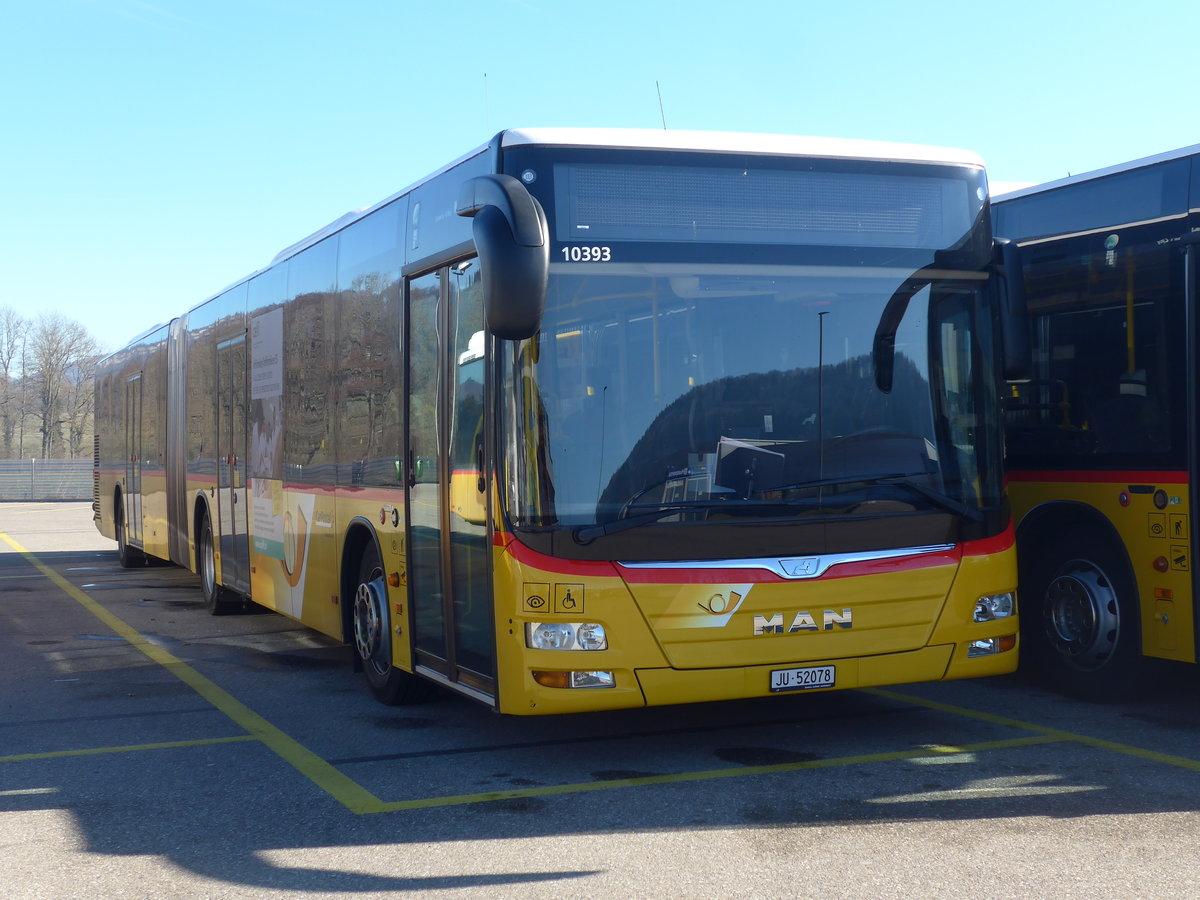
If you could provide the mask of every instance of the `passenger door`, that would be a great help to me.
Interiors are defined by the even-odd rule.
[[[245,594],[249,594],[249,550],[246,481],[247,398],[246,393],[246,337],[243,333],[217,344],[217,381],[218,385],[217,422],[219,547],[221,556],[221,583],[226,587]]]
[[[125,408],[126,433],[125,437],[126,459],[125,489],[123,499],[127,529],[126,539],[129,545],[143,547],[141,470],[142,466],[142,433],[143,381],[142,372],[128,378],[126,385]]]
[[[495,645],[489,573],[490,543],[486,511],[485,406],[485,348],[477,262],[467,261],[412,280],[409,285],[407,449],[408,469],[408,561],[410,602],[416,664],[458,688],[494,697]]]

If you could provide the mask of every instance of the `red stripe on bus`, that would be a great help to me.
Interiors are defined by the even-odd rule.
[[[829,580],[885,573],[892,573],[959,564],[960,552],[955,548],[911,556],[842,563],[831,567],[818,578],[790,579],[782,577],[766,569],[750,568],[705,568],[702,560],[690,564],[699,568],[626,568],[618,564],[617,569],[628,584],[700,584],[737,582],[748,583],[787,583],[799,580]],[[784,559],[789,557],[781,556],[767,559]]]
[[[1003,532],[991,537],[962,543],[961,548],[963,556],[987,556],[1008,550],[1015,545],[1015,531],[1011,520],[1008,526]]]
[[[1132,471],[1110,470],[1098,471],[1015,470],[1008,473],[1008,482],[1065,483],[1146,484],[1186,484],[1188,480],[1187,471]]]
[[[564,575],[602,577],[613,577],[616,573],[613,563],[606,561],[587,561],[562,559],[541,554],[525,545],[519,540],[513,539],[508,544],[507,549],[514,559],[524,565],[546,571]]]
[[[697,561],[690,568],[632,568],[605,561],[566,560],[538,553],[510,536],[494,535],[494,546],[505,548],[520,563],[537,569],[562,575],[608,577],[618,574],[629,584],[702,584],[735,582],[748,583],[783,583],[792,581],[765,569],[746,568],[706,567],[703,561]],[[843,563],[832,567],[821,577],[827,579],[854,577],[873,574],[902,572],[958,564],[963,555],[982,556],[1008,549],[1014,543],[1011,527],[1000,535],[986,539],[968,542],[950,549],[909,556]]]

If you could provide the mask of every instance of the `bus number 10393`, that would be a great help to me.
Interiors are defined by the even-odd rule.
[[[565,262],[608,262],[612,260],[612,252],[609,246],[571,245],[562,247],[561,251]]]

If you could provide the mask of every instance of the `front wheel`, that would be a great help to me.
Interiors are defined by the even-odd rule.
[[[1076,528],[1077,534],[1056,536],[1023,552],[1021,565],[1023,665],[1056,689],[1085,698],[1101,700],[1127,696],[1136,690],[1141,669],[1141,648],[1136,585],[1120,547],[1103,537]]]
[[[352,623],[354,648],[365,674],[369,686],[376,699],[387,705],[400,705],[421,702],[432,697],[437,690],[432,683],[394,666],[391,660],[391,626],[386,585],[378,551],[372,543],[363,552],[359,566],[353,602]]]

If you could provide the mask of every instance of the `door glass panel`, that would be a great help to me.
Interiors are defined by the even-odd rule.
[[[408,380],[409,520],[408,547],[410,598],[414,617],[414,644],[417,650],[442,659],[447,657],[442,569],[442,497],[439,485],[439,421],[440,371],[438,351],[441,285],[439,275],[435,273],[412,281],[409,287],[409,365]]]
[[[127,381],[126,398],[126,425],[127,471],[125,500],[126,504],[126,520],[128,527],[128,539],[140,544],[142,540],[141,490],[142,398],[142,379],[140,374]]]
[[[218,451],[220,538],[222,561],[222,583],[239,591],[248,589],[249,552],[245,471],[245,446],[247,429],[246,378],[246,343],[244,334],[218,344],[219,403],[218,408]]]
[[[492,674],[494,645],[487,579],[488,554],[484,470],[484,403],[485,341],[478,262],[473,261],[453,266],[449,271],[449,294],[452,329],[450,396],[450,559],[453,576],[453,604],[456,666],[486,675]]]

